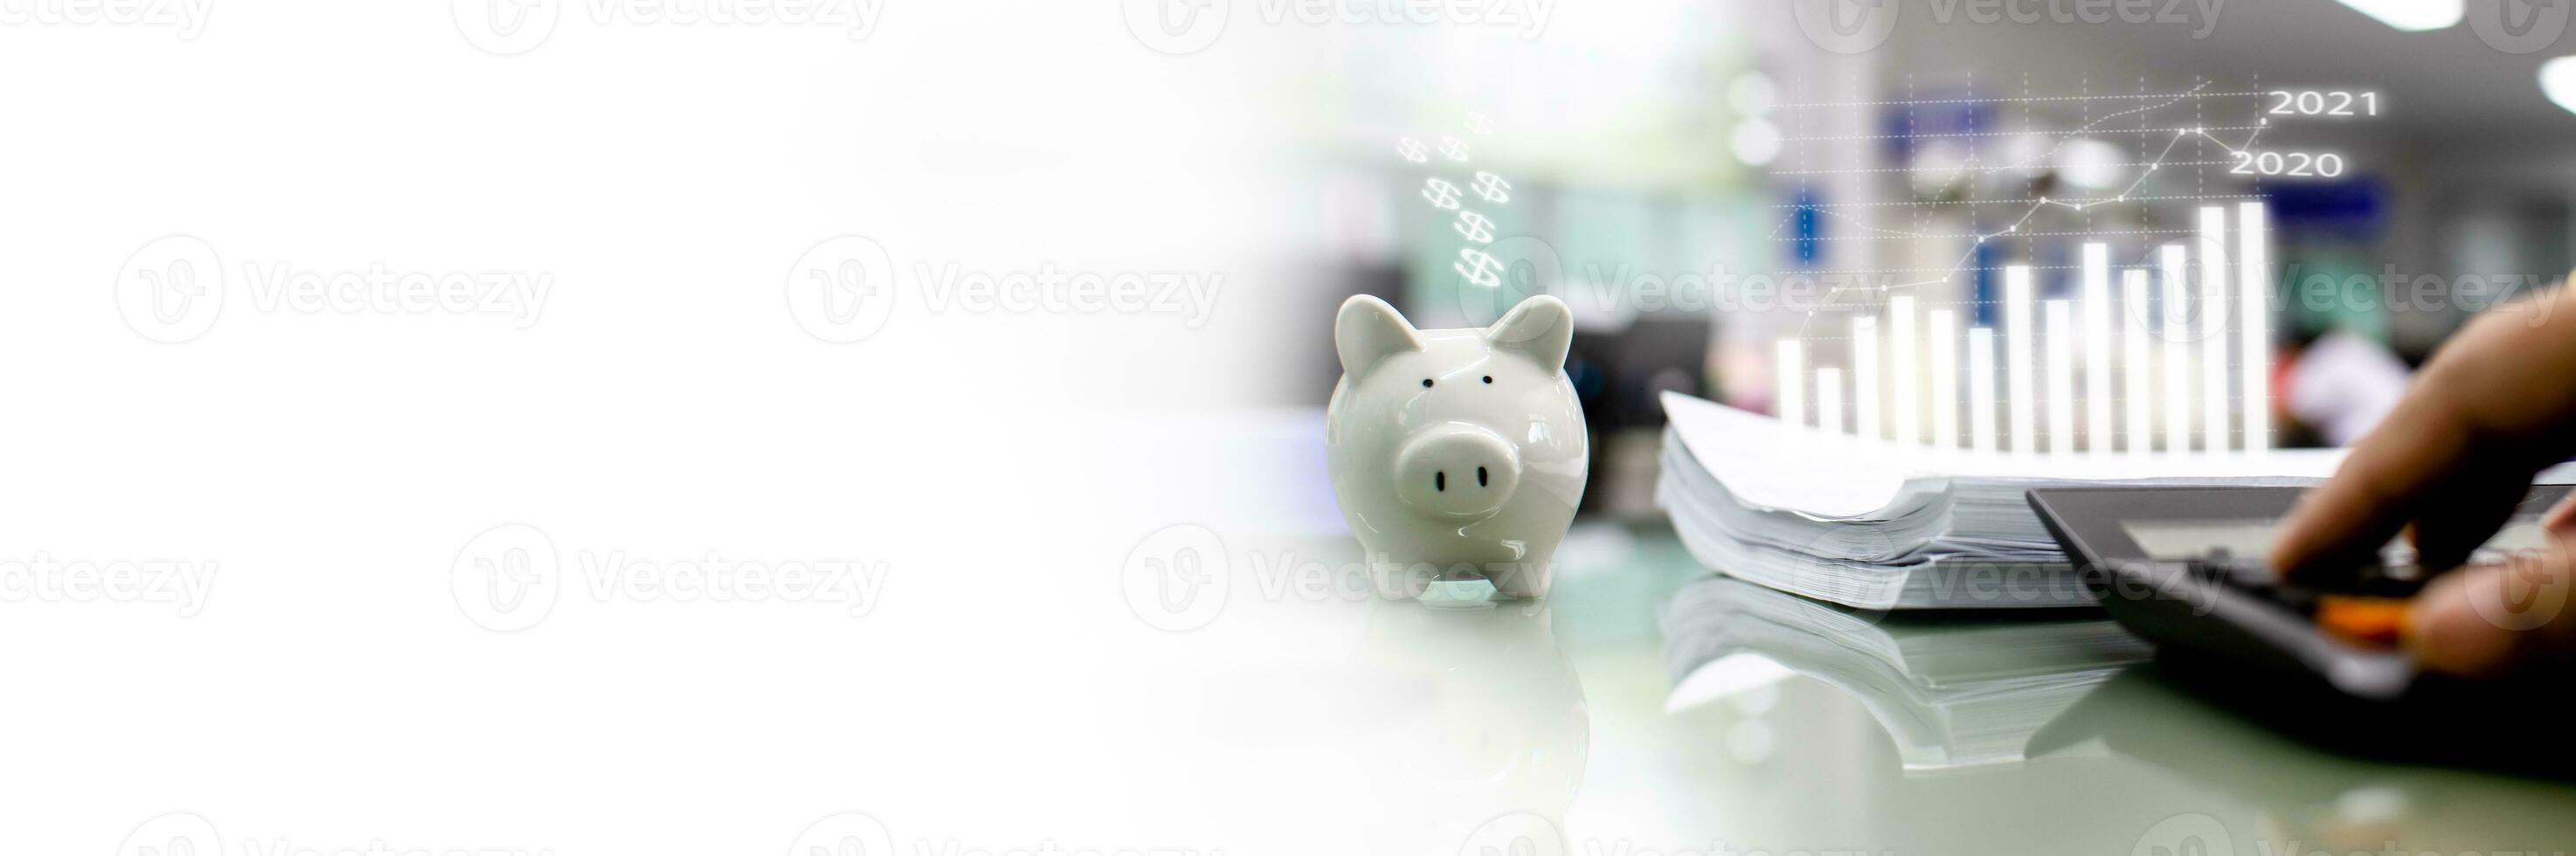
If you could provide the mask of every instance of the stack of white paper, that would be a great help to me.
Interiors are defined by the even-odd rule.
[[[2104,452],[2053,455],[1969,452],[1832,434],[1669,392],[1663,398],[1669,422],[1657,495],[1685,545],[1706,567],[1796,594],[1865,609],[2058,607],[2090,603],[2066,558],[2025,501],[2030,488],[2101,484],[2308,485],[2330,475],[2342,457],[2339,449],[2193,454]]]

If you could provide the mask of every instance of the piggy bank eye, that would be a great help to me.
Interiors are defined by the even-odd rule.
[[[1493,379],[1490,375],[1482,376],[1482,382],[1489,385],[1493,383]]]
[[[1434,385],[1434,380],[1427,378],[1422,381],[1422,387],[1429,388]]]

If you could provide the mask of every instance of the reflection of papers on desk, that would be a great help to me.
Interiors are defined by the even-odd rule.
[[[1667,667],[1675,683],[1667,708],[1680,709],[1706,703],[1744,688],[1749,661],[1824,680],[1854,695],[1888,731],[1907,770],[1926,770],[2022,761],[2031,735],[2125,665],[2147,660],[2151,649],[2107,619],[1964,619],[1954,615],[1893,615],[1873,625],[1864,614],[1788,595],[1737,580],[1711,577],[1684,587],[1662,613]]]
[[[1657,496],[1683,542],[1704,566],[1772,587],[1860,608],[1994,608],[2088,605],[2089,601],[2066,559],[2024,498],[2028,488],[2111,484],[2306,485],[2333,472],[2341,452],[2329,450],[2279,450],[2257,455],[2024,455],[1949,451],[1834,435],[1669,392],[1662,399],[1669,419]]]

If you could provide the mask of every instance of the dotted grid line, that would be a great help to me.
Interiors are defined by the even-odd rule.
[[[2008,98],[1909,99],[1873,101],[1817,102],[1778,104],[1773,107],[1785,109],[1827,107],[1871,106],[1901,104],[1976,104],[2066,101],[2111,97],[2079,95],[2075,96],[2052,96]],[[2189,91],[2171,97],[2248,97],[2264,95],[2262,91],[2208,93],[2199,91],[2209,85],[2205,82]]]
[[[2083,213],[2094,207],[2131,201],[2129,194],[2140,186],[2158,169],[2164,166],[2202,166],[2228,164],[2226,160],[2177,162],[2169,159],[2176,147],[2185,139],[2195,140],[2195,148],[2205,151],[2205,144],[2214,144],[2232,153],[2250,149],[2268,126],[2268,119],[2254,127],[2243,146],[2234,146],[2216,138],[2205,125],[2177,129],[2158,156],[2150,161],[2130,185],[2111,197],[2072,201],[2051,199],[2043,195],[2008,226],[1998,232],[1964,235],[1926,235],[1873,226],[1824,206],[1811,208],[1819,215],[1835,217],[1852,223],[1862,229],[1880,233],[1886,237],[1951,238],[1967,237],[1975,239],[1971,247],[1938,278],[1906,283],[1880,284],[1872,289],[1882,295],[1898,289],[1948,283],[1987,240],[2018,234],[2028,240],[2036,237],[2089,235],[2110,233],[2070,233],[2058,232],[2021,234],[2020,228],[2039,212],[2053,206]],[[2047,152],[2023,162],[2023,166],[2062,149],[2065,144],[2100,123],[2122,116],[2137,114],[2178,103],[2182,100],[2194,100],[2195,118],[2203,117],[2198,98],[2187,92],[2184,97],[2168,99],[2157,104],[2107,115],[2070,132]],[[1837,285],[1824,296],[1819,306],[1832,306],[1836,297],[1853,285]],[[1817,310],[1811,307],[1805,314],[1797,335],[1803,339],[1811,326]],[[2073,100],[2083,98],[2124,97],[2130,96],[2087,96],[2041,98],[1999,99],[2008,101]],[[2196,198],[2215,198],[2206,192],[2206,174],[2196,176],[2198,193],[2192,195]],[[1779,231],[1799,218],[1794,214],[1774,228],[1768,239],[1779,240]],[[2133,234],[2189,234],[2183,230],[2139,230]],[[1849,170],[1848,172],[1877,172],[1902,171],[1893,169]],[[2191,91],[2197,93],[2209,85],[2205,81]],[[1829,174],[1834,171],[1803,171],[1814,174]],[[1809,240],[1838,240],[1829,238],[1805,238]],[[2063,267],[2033,269],[2068,269]],[[2257,93],[2234,93],[2240,95]]]
[[[1933,134],[1836,135],[1803,138],[1783,139],[1783,143],[1859,140],[1898,139],[1934,139],[2016,136],[2025,132],[2007,131],[1991,131],[1987,132],[1968,132]],[[2226,126],[2203,128],[2212,131],[2231,131],[2254,130],[2263,126],[2257,125],[2243,126]],[[2106,95],[2098,98],[2128,97]],[[1909,116],[1913,113],[1909,107]]]

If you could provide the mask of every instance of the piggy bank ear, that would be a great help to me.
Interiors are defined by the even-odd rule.
[[[1495,350],[1515,350],[1528,354],[1546,368],[1555,369],[1563,365],[1570,348],[1573,325],[1569,307],[1556,297],[1539,294],[1522,301],[1484,333],[1489,343]]]
[[[1424,346],[1419,334],[1391,305],[1373,296],[1356,294],[1341,306],[1335,324],[1335,342],[1344,373],[1357,377],[1379,360],[1391,354],[1421,350]]]

